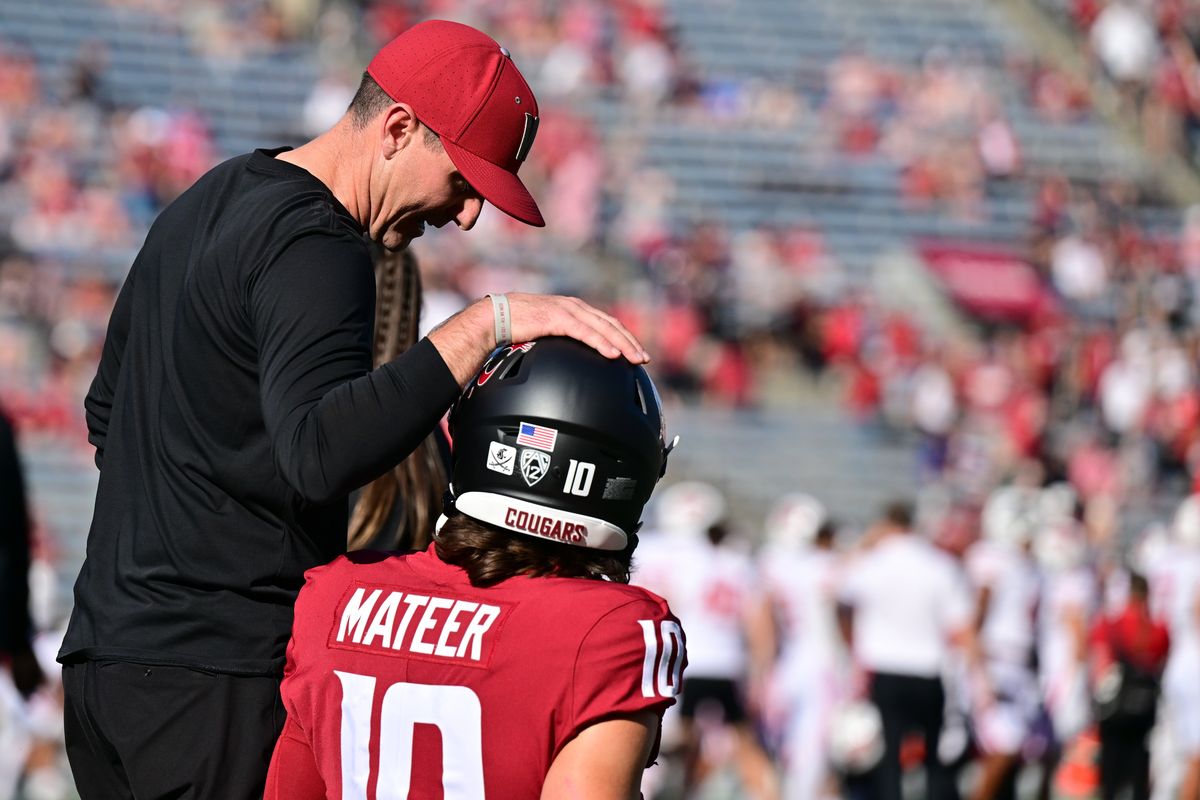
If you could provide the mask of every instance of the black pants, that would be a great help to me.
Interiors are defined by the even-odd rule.
[[[1102,724],[1100,728],[1100,775],[1101,793],[1103,800],[1113,800],[1121,796],[1126,787],[1131,790],[1133,800],[1147,800],[1150,796],[1150,756],[1147,744],[1150,730],[1109,730]]]
[[[958,796],[953,773],[938,757],[938,744],[943,724],[945,696],[940,679],[881,673],[872,675],[870,695],[882,718],[885,749],[883,758],[873,777],[873,790],[867,795],[877,800],[901,800],[901,774],[900,753],[902,741],[910,733],[919,733],[924,737],[927,790],[926,795],[931,800],[952,800]]]
[[[277,678],[247,677],[208,673],[181,667],[166,667],[124,662],[87,661],[63,666],[66,750],[81,800],[152,800],[157,798],[243,800],[261,798],[272,751],[285,719]]]

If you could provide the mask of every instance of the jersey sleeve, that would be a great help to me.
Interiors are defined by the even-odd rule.
[[[264,800],[323,800],[327,797],[326,786],[320,774],[316,759],[306,736],[294,718],[289,717],[276,744],[269,767],[264,794]]]
[[[582,640],[574,666],[572,686],[572,711],[567,730],[560,740],[562,744],[587,726],[608,718],[635,714],[645,710],[653,710],[660,714],[673,704],[680,689],[687,661],[685,639],[681,625],[664,601],[648,594],[643,598],[626,603],[610,611],[595,623]]]

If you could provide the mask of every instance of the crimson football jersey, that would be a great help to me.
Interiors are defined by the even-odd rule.
[[[661,713],[675,702],[686,660],[683,631],[664,600],[641,588],[599,580],[517,576],[485,589],[471,586],[464,571],[441,561],[432,549],[408,556],[356,552],[309,571],[298,599],[282,691],[288,718],[271,763],[266,795],[267,800],[319,798],[362,800],[536,798],[555,755],[578,732],[597,721],[650,709]]]

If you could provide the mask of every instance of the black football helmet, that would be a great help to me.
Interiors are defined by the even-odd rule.
[[[620,358],[611,360],[571,338],[549,338],[497,349],[460,398],[449,416],[454,458],[449,502],[460,512],[485,523],[516,532],[583,547],[619,551],[631,544],[640,525],[641,512],[659,478],[664,474],[668,452],[660,398],[645,369]]]

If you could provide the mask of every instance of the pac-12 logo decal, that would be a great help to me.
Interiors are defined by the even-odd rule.
[[[491,442],[486,465],[487,469],[507,475],[513,475],[516,459],[516,448],[504,444],[500,442]]]
[[[528,486],[532,487],[540,481],[547,473],[550,465],[550,454],[533,449],[523,449],[520,456],[520,467],[521,473]]]

